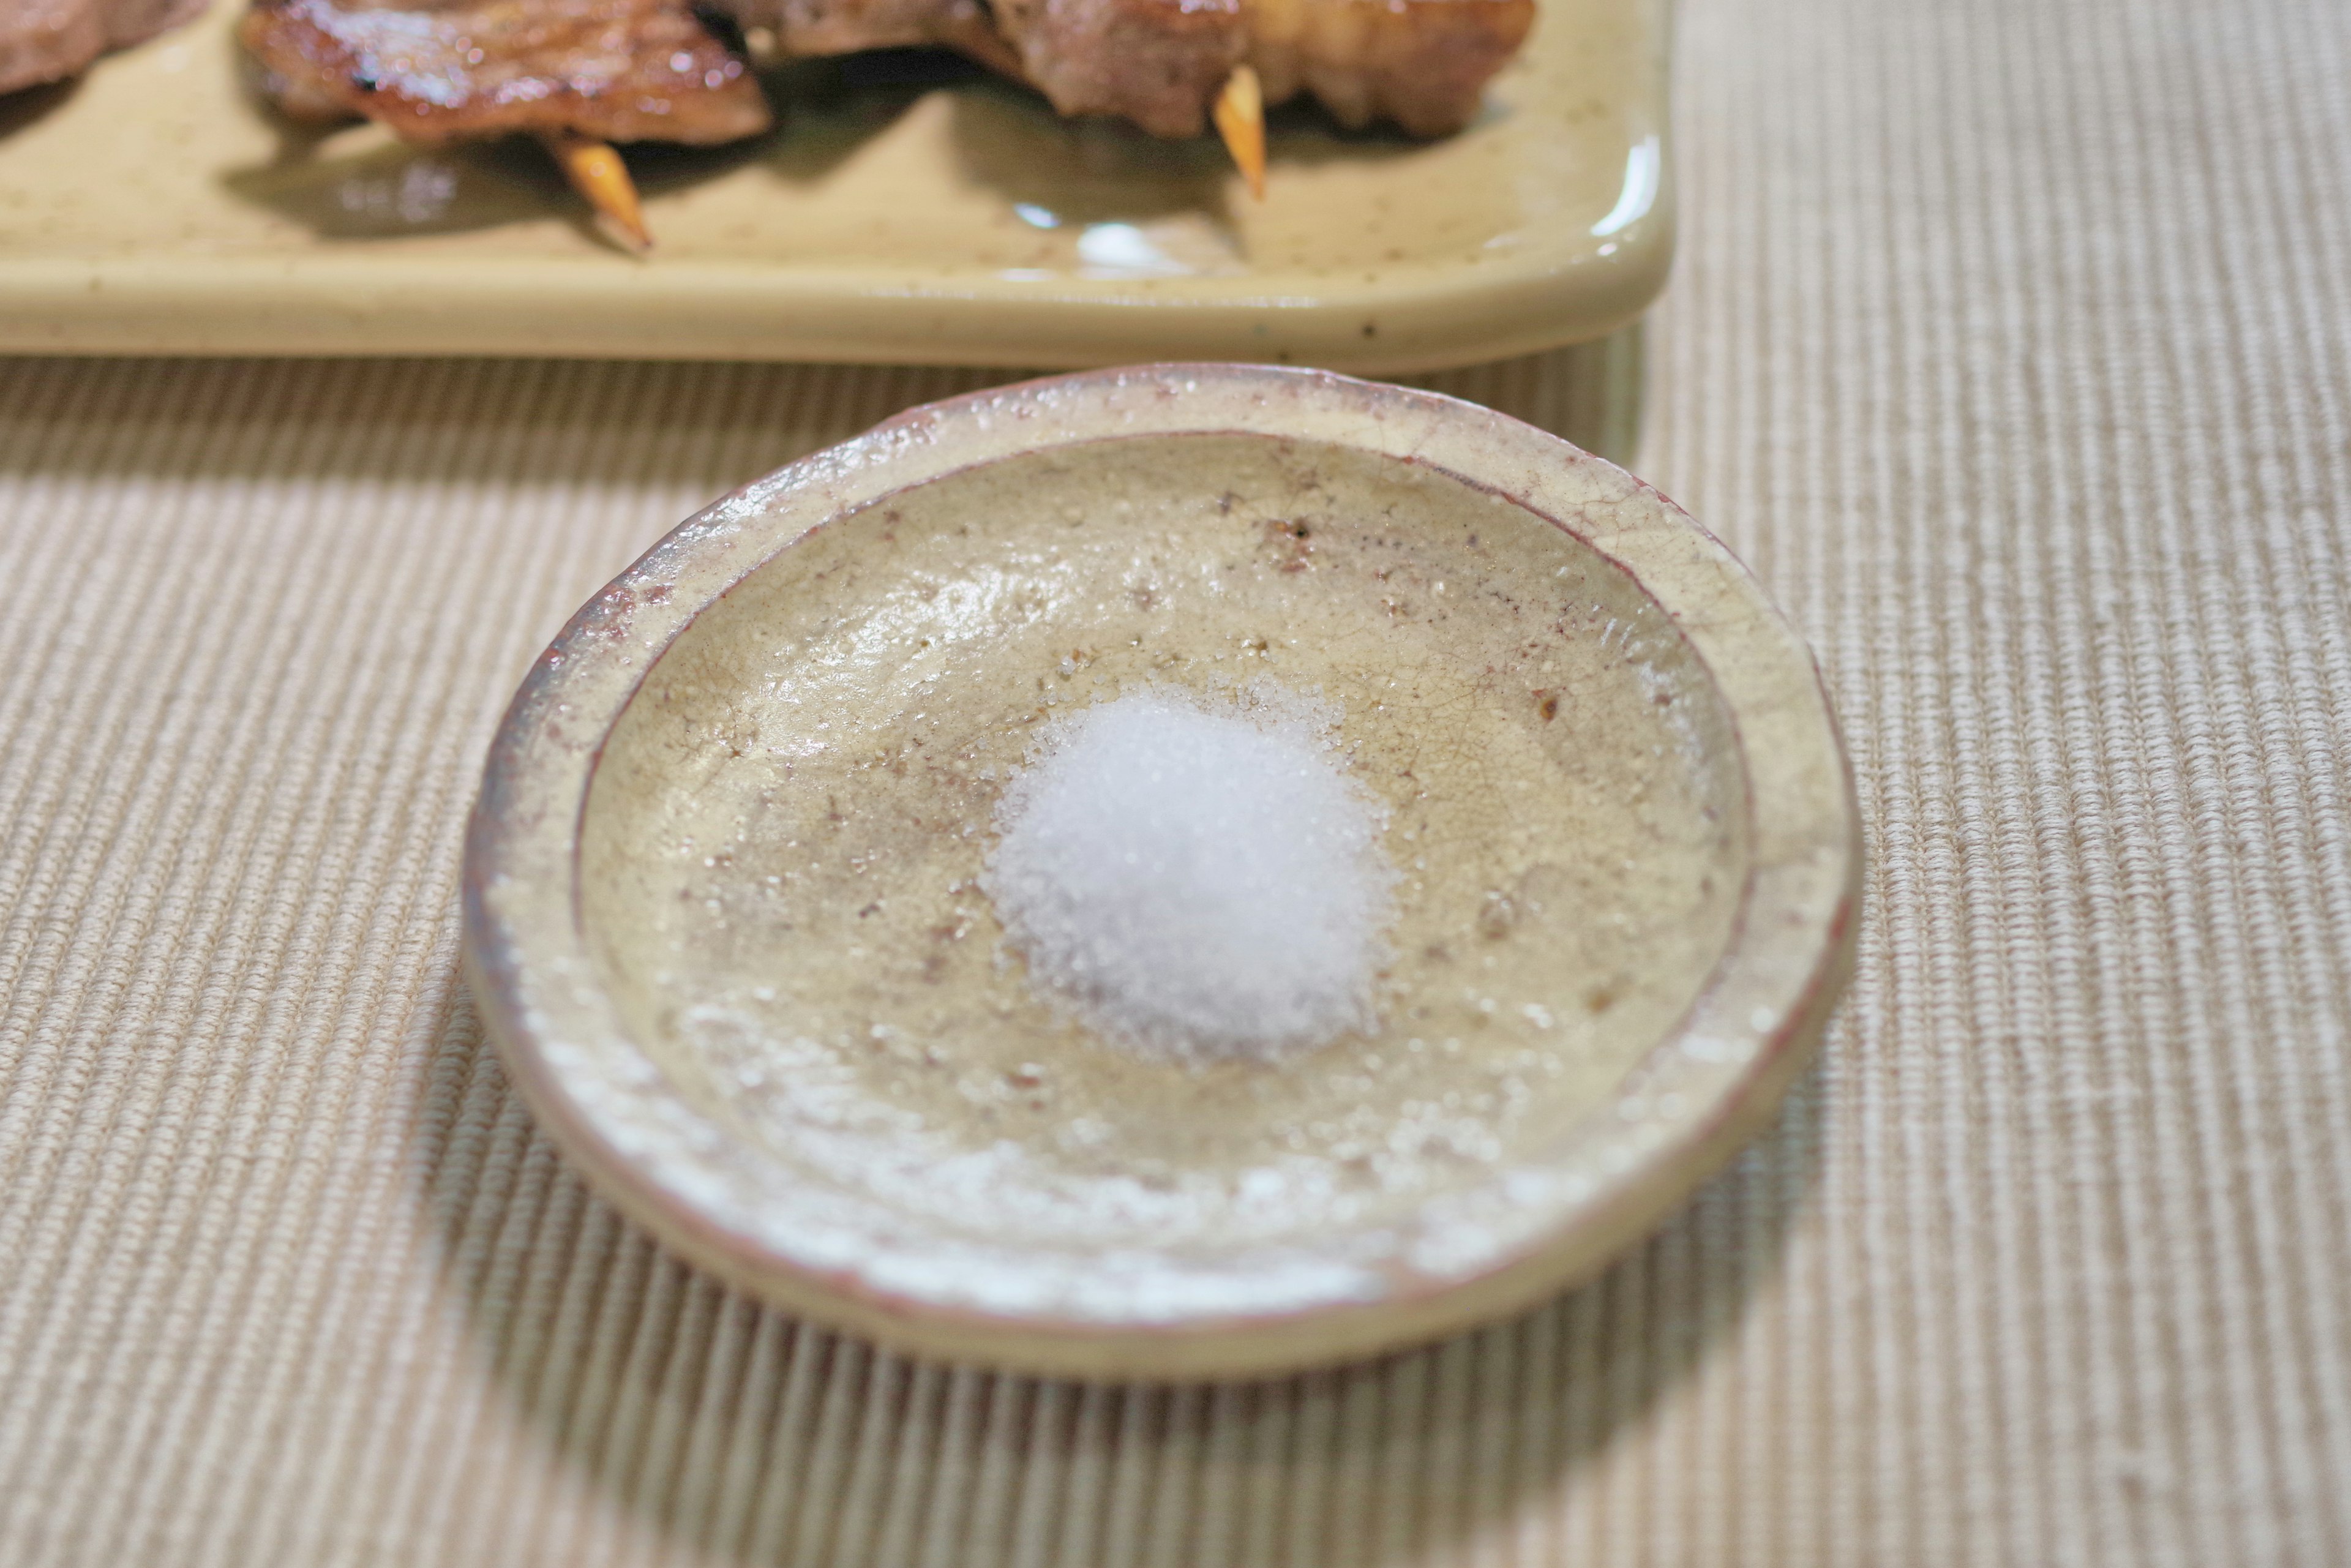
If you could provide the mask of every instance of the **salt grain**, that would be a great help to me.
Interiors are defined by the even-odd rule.
[[[1001,799],[984,884],[1036,985],[1114,1043],[1154,1055],[1272,1060],[1375,1024],[1374,988],[1396,875],[1377,844],[1386,812],[1345,770],[1334,740],[1335,709],[1263,682],[1222,699],[1151,687],[1053,721]]]

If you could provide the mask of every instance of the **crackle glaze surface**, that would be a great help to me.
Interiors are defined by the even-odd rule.
[[[1807,658],[1733,562],[1654,493],[1550,437],[1446,400],[1305,374],[1185,367],[1051,382],[923,411],[746,491],[688,524],[581,615],[519,698],[493,764],[474,843],[474,954],[491,1016],[527,1089],[631,1205],[705,1260],[801,1306],[922,1349],[1080,1373],[1225,1373],[1371,1349],[1498,1310],[1592,1263],[1691,1182],[1765,1104],[1818,1020],[1842,951],[1855,852],[1841,760]],[[1286,1063],[1188,1068],[1113,1051],[1032,996],[976,882],[998,793],[1048,716],[1151,682],[1214,694],[1267,676],[1336,705],[1344,765],[1390,808],[1384,848],[1403,873],[1378,1029]]]

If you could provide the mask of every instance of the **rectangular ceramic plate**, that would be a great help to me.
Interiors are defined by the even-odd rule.
[[[905,55],[799,66],[775,79],[783,124],[770,136],[726,151],[632,151],[659,249],[643,261],[606,245],[532,144],[419,152],[365,125],[315,136],[278,124],[243,90],[232,28],[242,0],[220,0],[192,27],[100,62],[81,82],[0,99],[0,350],[110,353],[497,353],[1080,366],[1168,358],[1282,359],[1383,373],[1475,361],[1597,336],[1635,317],[1661,287],[1672,244],[1665,141],[1666,0],[1544,0],[1528,49],[1492,85],[1479,121],[1442,142],[1341,133],[1313,110],[1275,114],[1268,200],[1252,203],[1214,139],[1160,143],[1113,122],[1064,122],[1025,90]]]

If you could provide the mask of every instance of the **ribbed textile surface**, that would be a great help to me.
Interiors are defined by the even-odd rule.
[[[1689,0],[1677,41],[1683,262],[1647,335],[1639,466],[1740,549],[1815,640],[1852,740],[1872,858],[1858,977],[1820,1066],[1736,1167],[1600,1281],[1513,1323],[1379,1364],[1218,1391],[1092,1389],[914,1366],[758,1310],[659,1253],[568,1173],[501,1081],[455,976],[458,834],[487,733],[530,655],[591,589],[713,493],[914,402],[997,379],[966,372],[602,365],[9,363],[0,372],[0,1564],[304,1564],[1406,1565],[2346,1564],[2351,1559],[2351,8],[2338,0]],[[1444,386],[1624,450],[1645,356],[1634,340],[1438,379]]]

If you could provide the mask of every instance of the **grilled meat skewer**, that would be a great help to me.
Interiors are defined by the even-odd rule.
[[[758,133],[772,123],[768,108],[746,66],[713,37],[682,0],[428,0],[402,5],[371,0],[260,0],[241,24],[240,37],[273,79],[272,91],[291,109],[315,116],[329,110],[380,120],[405,140],[429,145],[505,133],[562,131],[609,141],[656,140],[711,145]]]
[[[1155,135],[1198,135],[1244,65],[1255,74],[1266,105],[1309,94],[1351,128],[1389,119],[1415,135],[1437,136],[1460,130],[1476,114],[1486,82],[1518,51],[1532,23],[1536,0],[992,0],[992,29],[982,30],[979,0],[716,0],[741,26],[770,30],[785,56],[816,56],[917,43],[946,44],[1037,88],[1063,113],[1124,117]]]
[[[1532,24],[1535,0],[996,0],[996,24],[1020,54],[1023,76],[1066,114],[1096,113],[1124,117],[1156,135],[1196,135],[1239,66],[1251,68],[1268,105],[1309,93],[1350,128],[1390,119],[1416,136],[1438,136],[1460,130],[1476,113],[1486,82],[1517,52]]]
[[[611,224],[641,246],[649,242],[633,187],[607,141],[653,140],[714,145],[758,133],[772,124],[771,111],[747,66],[716,39],[682,0],[434,0],[396,5],[376,0],[259,0],[240,26],[240,38],[264,68],[266,89],[290,113],[313,120],[360,115],[381,120],[404,140],[427,145],[522,131],[541,137],[574,184]]]
[[[1476,114],[1487,81],[1519,50],[1533,21],[1535,0],[992,0],[992,21],[975,0],[718,0],[741,26],[767,31],[787,56],[816,56],[917,43],[945,44],[1040,89],[1062,114],[1113,114],[1162,136],[1189,136],[1213,123],[1257,194],[1263,195],[1263,106],[1309,93],[1350,128],[1390,119],[1417,136],[1437,136],[1459,130]]]
[[[737,25],[773,36],[782,55],[813,57],[910,45],[946,46],[1040,89],[1061,112],[1116,114],[1159,136],[1193,135],[1213,123],[1257,194],[1264,190],[1264,103],[1311,93],[1350,126],[1385,117],[1423,136],[1458,130],[1474,114],[1485,83],[1518,48],[1532,20],[1534,0],[993,0],[992,11],[979,0],[716,0]],[[242,29],[280,102],[295,112],[366,114],[420,143],[523,131],[542,137],[578,188],[622,232],[647,244],[633,190],[603,140],[721,142],[767,129],[769,114],[744,65],[678,0],[259,0]]]

